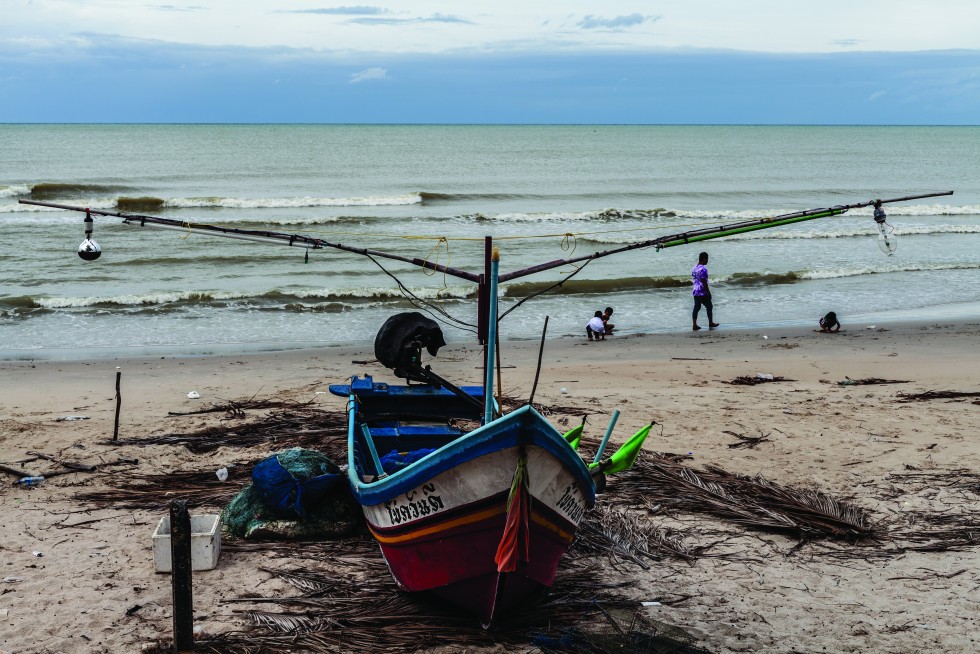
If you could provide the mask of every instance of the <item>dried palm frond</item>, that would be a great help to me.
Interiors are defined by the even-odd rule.
[[[740,440],[737,442],[728,444],[728,447],[733,449],[742,448],[747,448],[751,449],[763,442],[770,442],[769,437],[771,433],[762,434],[761,429],[758,437],[747,436],[730,430],[726,430],[722,433],[733,435]]]
[[[266,409],[304,409],[309,407],[313,404],[312,400],[301,402],[292,401],[275,398],[269,398],[256,400],[254,395],[252,398],[226,401],[222,403],[208,403],[198,410],[183,412],[168,411],[167,415],[174,416],[186,416],[222,412],[239,417],[243,416],[245,410]]]
[[[173,499],[186,499],[189,507],[204,506],[224,506],[240,491],[243,483],[249,481],[252,468],[259,459],[227,466],[228,481],[220,481],[213,470],[176,471],[168,473],[142,473],[132,472],[125,476],[121,476],[107,489],[81,492],[76,496],[79,501],[120,508],[141,509],[165,509]]]
[[[320,618],[304,614],[276,613],[255,610],[241,612],[250,625],[264,628],[274,632],[289,633],[305,633],[318,631],[324,627]]]
[[[283,449],[290,447],[302,447],[320,449],[333,442],[345,448],[347,435],[346,414],[342,411],[325,411],[320,409],[295,407],[288,411],[273,412],[248,422],[206,427],[198,431],[183,433],[172,433],[112,441],[113,445],[182,445],[195,453],[209,452],[221,447],[244,447],[267,446]]]
[[[765,383],[782,382],[797,381],[781,376],[766,377],[756,376],[738,376],[726,383],[734,385],[755,385]]]
[[[654,527],[644,527],[637,516],[624,510],[618,510],[599,504],[586,515],[577,532],[575,540],[567,555],[570,560],[582,556],[600,556],[623,557],[644,568],[649,568],[643,559],[657,560],[666,556],[692,561],[697,555],[697,551],[686,547],[678,534]]]
[[[970,398],[980,398],[980,391],[967,392],[955,391],[926,391],[919,393],[908,393],[898,392],[896,402],[908,403],[914,401],[923,401],[937,399],[951,399],[956,400]]]
[[[733,474],[715,467],[697,471],[666,458],[648,457],[638,461],[631,470],[622,475],[615,489],[628,501],[641,499],[648,502],[658,502],[673,509],[695,513],[708,513],[748,528],[787,532],[801,538],[829,537],[834,538],[873,538],[877,535],[865,512],[819,491],[785,488],[759,477],[751,478]]]
[[[879,378],[873,377],[857,379],[852,379],[845,376],[845,380],[837,382],[838,385],[846,386],[857,385],[879,385],[896,384],[913,383],[909,380],[896,380]]]

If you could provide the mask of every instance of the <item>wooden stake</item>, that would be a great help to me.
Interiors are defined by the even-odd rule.
[[[179,653],[190,652],[194,649],[193,634],[192,563],[191,544],[191,522],[186,500],[172,500],[170,507],[173,613],[174,651]]]
[[[120,389],[121,371],[117,371],[116,376],[116,403],[114,427],[114,432],[112,440],[115,441],[118,439],[119,424],[119,420],[121,404],[121,393]]]

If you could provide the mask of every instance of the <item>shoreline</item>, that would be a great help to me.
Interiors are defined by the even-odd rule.
[[[273,355],[286,352],[340,351],[346,348],[373,349],[374,337],[342,344],[310,341],[295,341],[134,346],[123,348],[105,348],[101,347],[65,349],[51,348],[32,350],[8,349],[0,348],[0,363],[46,361],[56,362],[118,360],[150,358],[201,358],[227,356],[244,356]],[[929,311],[917,309],[849,315],[845,321],[844,330],[864,329],[870,326],[899,328],[927,326],[940,322],[955,324],[980,323],[980,303],[933,306]],[[775,332],[781,335],[786,334],[807,333],[817,320],[801,320],[724,324],[710,333],[741,334]],[[666,329],[660,330],[641,330],[619,329],[616,338],[691,334],[689,330]],[[501,343],[540,342],[540,334],[524,336],[502,336]],[[549,335],[548,340],[576,338],[575,334]],[[469,342],[455,341],[449,345],[476,345],[474,336]]]

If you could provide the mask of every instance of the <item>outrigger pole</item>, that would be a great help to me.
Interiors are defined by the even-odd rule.
[[[234,228],[142,215],[101,210],[29,200],[20,200],[19,203],[85,212],[87,221],[92,214],[122,218],[124,224],[157,227],[185,232],[197,232],[237,239],[317,249],[330,248],[367,256],[400,261],[470,281],[478,284],[478,340],[485,344],[489,328],[488,319],[490,284],[491,237],[485,239],[486,262],[484,274],[478,274],[416,258],[412,258],[375,250],[345,245],[303,235],[261,230]],[[585,262],[628,251],[653,247],[659,250],[666,248],[844,214],[851,209],[932,197],[952,195],[954,191],[943,191],[808,210],[677,233],[582,256],[556,260],[499,275],[498,282],[502,283],[569,264]],[[88,231],[92,223],[86,222]]]

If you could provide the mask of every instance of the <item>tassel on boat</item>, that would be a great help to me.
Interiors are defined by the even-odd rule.
[[[522,447],[508,499],[506,523],[495,557],[499,573],[516,571],[518,564],[526,564],[529,560],[530,520],[530,495],[526,452]]]

